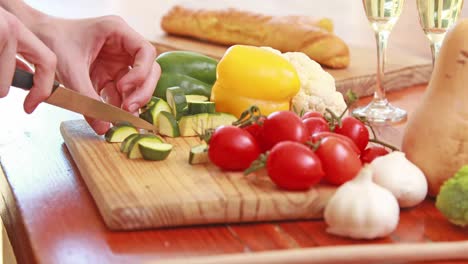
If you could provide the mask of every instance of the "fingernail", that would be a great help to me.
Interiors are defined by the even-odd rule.
[[[129,104],[128,111],[131,112],[136,112],[138,110],[139,106],[138,104],[131,104],[130,106]]]

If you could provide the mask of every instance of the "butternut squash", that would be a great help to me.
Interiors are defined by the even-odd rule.
[[[468,164],[468,18],[460,21],[447,34],[438,57],[427,89],[419,105],[409,119],[403,138],[402,149],[406,154],[408,159],[420,168],[426,176],[429,186],[429,196],[436,196],[439,192],[440,187],[443,182],[454,175],[463,165]]]

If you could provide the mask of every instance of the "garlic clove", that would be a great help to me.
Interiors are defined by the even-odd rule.
[[[355,178],[339,187],[326,206],[324,214],[324,219],[328,226],[327,232],[336,235],[360,239],[372,239],[387,236],[395,230],[398,224],[399,218],[399,207],[396,198],[387,190],[379,186],[372,182],[372,171],[370,166],[365,166]]]
[[[384,156],[379,157],[372,161],[371,166],[374,173],[373,181],[377,184],[389,190],[397,199],[401,208],[416,206],[423,201],[426,197],[428,190],[428,186],[426,178],[421,170],[415,165],[407,159],[405,153],[397,151],[395,151]]]

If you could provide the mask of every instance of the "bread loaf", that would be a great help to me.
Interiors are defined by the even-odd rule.
[[[175,5],[162,19],[161,24],[162,29],[170,34],[192,37],[215,43],[227,45],[242,44],[260,46],[268,46],[284,52],[298,51],[306,54],[312,59],[329,68],[346,68],[349,64],[349,49],[345,42],[332,33],[334,24],[328,19],[317,20],[309,17],[295,16],[269,16],[232,9],[220,10],[190,9]]]

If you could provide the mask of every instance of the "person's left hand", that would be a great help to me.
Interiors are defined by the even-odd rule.
[[[141,36],[127,25],[121,18],[114,16],[107,16],[98,18],[74,20],[51,18],[44,23],[38,24],[34,31],[38,37],[57,55],[57,73],[59,80],[67,87],[98,100],[103,99],[109,103],[136,114],[138,110],[150,100],[160,75],[160,67],[155,61],[156,53],[155,48]],[[98,135],[105,133],[109,127],[109,123],[85,118]]]

